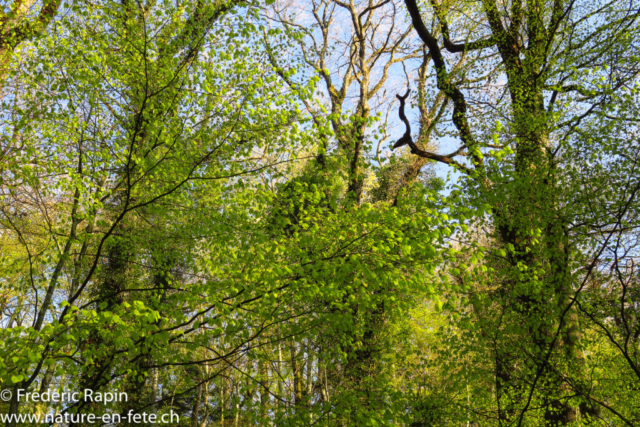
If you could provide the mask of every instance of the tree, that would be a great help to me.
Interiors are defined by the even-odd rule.
[[[16,241],[29,268],[19,283],[30,285],[11,315],[18,318],[3,329],[3,360],[11,360],[2,373],[5,384],[15,384],[16,388],[29,388],[48,366],[55,365],[55,372],[94,378],[92,387],[102,387],[122,375],[146,355],[145,344],[122,360],[123,347],[160,338],[171,341],[167,331],[193,332],[197,314],[187,321],[168,307],[181,299],[161,300],[155,287],[147,288],[138,271],[135,281],[143,287],[137,291],[128,272],[124,281],[113,276],[115,269],[125,274],[132,261],[146,265],[159,248],[149,247],[149,224],[158,223],[166,232],[193,233],[194,229],[178,222],[165,226],[177,213],[176,207],[197,209],[197,195],[207,186],[211,195],[224,193],[225,184],[217,187],[218,180],[228,182],[258,166],[250,160],[237,162],[263,143],[250,143],[240,135],[251,133],[256,139],[255,121],[278,127],[281,119],[288,121],[291,115],[271,116],[268,108],[243,109],[243,104],[282,102],[282,98],[261,82],[245,86],[253,69],[218,50],[218,64],[195,60],[206,52],[213,57],[211,46],[227,35],[210,33],[213,24],[234,5],[230,3],[183,3],[173,9],[155,4],[105,3],[93,7],[90,12],[61,21],[59,31],[38,40],[38,55],[25,58],[25,66],[12,80],[13,93],[5,98],[4,140],[17,140],[19,149],[3,174],[5,232]],[[101,330],[101,339],[115,344],[106,350],[94,348],[96,330]],[[220,65],[236,70],[232,78],[223,80]],[[18,406],[15,392],[9,413],[17,413]],[[121,32],[93,30],[97,28],[121,28]],[[150,306],[135,293],[150,296]],[[73,36],[79,33],[92,34],[87,40]],[[161,320],[159,310],[170,317]],[[208,93],[204,104],[200,92]]]
[[[617,155],[624,145],[615,133],[594,138],[586,132],[594,125],[611,130],[621,118],[612,112],[626,109],[624,100],[637,91],[638,56],[636,44],[638,12],[619,3],[514,1],[505,3],[486,1],[476,4],[431,1],[428,5],[441,33],[440,37],[426,26],[418,4],[413,0],[404,1],[416,31],[429,50],[435,70],[433,79],[453,105],[452,119],[460,147],[450,155],[442,156],[407,141],[413,154],[444,163],[461,171],[469,178],[460,195],[466,204],[485,206],[492,213],[484,231],[491,237],[486,248],[491,275],[460,273],[463,287],[476,287],[469,301],[482,332],[472,333],[477,351],[486,351],[495,371],[494,408],[499,425],[523,425],[538,416],[550,425],[568,425],[576,420],[600,419],[601,410],[610,410],[620,422],[630,422],[623,414],[595,397],[594,384],[589,382],[582,332],[578,316],[579,302],[605,248],[609,248],[609,238],[599,241],[593,233],[605,222],[615,231],[621,218],[635,218],[635,185],[609,188],[619,199],[611,206],[612,217],[578,221],[590,204],[576,194],[607,179],[601,175],[582,175],[589,163],[574,164],[579,147],[611,157],[630,168],[636,162],[636,156]],[[448,66],[453,57],[475,54],[473,79],[459,79]],[[449,21],[455,10],[466,10],[466,18]],[[512,341],[517,339],[523,348],[515,353]]]
[[[268,4],[189,0],[170,2],[146,1],[58,5],[50,19],[55,25],[37,24],[41,5],[14,3],[2,23],[19,55],[12,56],[3,83],[0,136],[2,146],[0,216],[0,383],[3,389],[94,391],[125,391],[129,399],[104,405],[86,400],[68,403],[1,401],[0,418],[11,414],[73,413],[72,425],[84,425],[81,414],[178,413],[181,425],[423,426],[432,425],[638,425],[639,338],[637,275],[638,208],[638,12],[617,2],[436,2],[276,2]],[[397,106],[404,136],[388,145]],[[435,176],[434,160],[448,167],[459,183]],[[37,29],[20,39],[18,34],[33,23]]]
[[[293,75],[293,70],[280,64],[275,71],[268,66],[270,52],[249,49],[258,39],[252,8],[233,15],[231,3],[187,2],[176,4],[99,2],[90,10],[75,10],[31,45],[32,53],[13,62],[4,103],[3,137],[18,148],[3,177],[3,235],[16,249],[8,253],[8,270],[19,264],[14,303],[4,305],[12,319],[2,330],[2,385],[29,390],[54,386],[98,392],[115,389],[127,392],[131,399],[104,407],[88,401],[38,408],[76,414],[154,410],[158,415],[174,409],[194,426],[208,419],[239,424],[268,416],[293,422],[322,421],[334,413],[342,420],[372,417],[384,421],[402,410],[395,403],[378,409],[370,403],[388,391],[389,364],[377,357],[358,357],[383,343],[369,318],[384,305],[384,320],[400,317],[408,294],[423,286],[424,277],[408,273],[414,262],[427,272],[442,238],[432,232],[443,219],[422,196],[428,189],[416,188],[416,199],[359,203],[350,189],[349,161],[326,152],[303,155],[322,129],[308,129],[297,104],[307,101],[316,79],[296,84],[293,94],[275,77]],[[318,374],[330,375],[335,366],[363,373],[377,393],[367,396],[347,383],[319,384]],[[279,391],[269,390],[265,362],[276,355],[281,362],[270,370]],[[6,410],[15,415],[22,409],[15,398]],[[383,374],[361,368],[367,364],[384,369]],[[36,406],[23,402],[22,412],[34,410]],[[287,167],[296,161],[302,170]],[[315,348],[322,356],[309,354]]]
[[[17,0],[4,6],[0,13],[0,81],[4,80],[9,63],[16,48],[21,44],[41,34],[55,17],[61,4],[61,0],[43,0],[41,4],[34,0]],[[39,7],[37,14],[33,11]]]

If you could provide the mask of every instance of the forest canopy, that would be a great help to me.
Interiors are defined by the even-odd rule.
[[[411,427],[640,426],[640,272],[634,265],[640,261],[640,3],[634,0],[98,0],[4,0],[0,6],[0,423],[8,426],[45,424],[63,426],[159,424],[186,426],[402,426]]]

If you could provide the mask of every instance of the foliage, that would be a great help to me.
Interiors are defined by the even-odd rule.
[[[0,256],[0,386],[14,395],[0,406],[1,414],[179,414],[179,425],[377,426],[640,425],[640,325],[636,263],[638,235],[638,11],[634,3],[539,1],[349,2],[339,1],[245,3],[207,0],[37,3],[16,0],[0,14],[1,141]],[[52,403],[17,400],[18,391],[125,392],[127,401]],[[407,82],[417,87],[415,98],[399,95],[404,136],[394,144],[394,97]],[[450,169],[446,179],[434,170],[434,160]],[[458,146],[445,155],[437,144]]]

